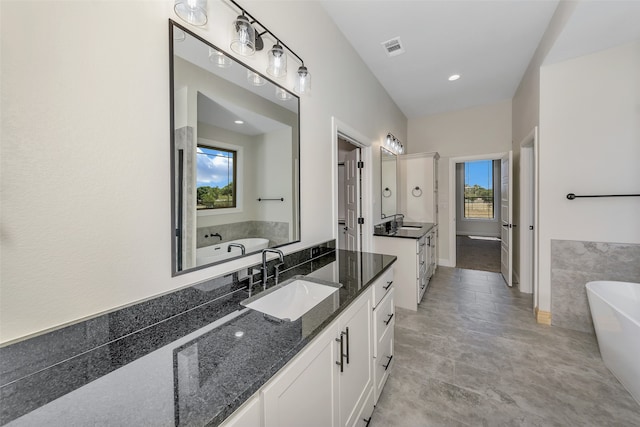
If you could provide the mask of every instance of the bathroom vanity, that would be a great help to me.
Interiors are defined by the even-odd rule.
[[[377,252],[395,255],[397,259],[395,271],[395,281],[396,287],[395,302],[396,306],[416,311],[425,293],[430,280],[437,268],[437,225],[432,223],[403,222],[405,223],[396,229],[392,228],[387,230],[384,223],[374,228],[374,247]]]
[[[111,425],[197,426],[261,425],[265,426],[298,425],[346,426],[365,424],[392,365],[393,335],[394,256],[337,250],[328,242],[318,247],[309,248],[284,256],[287,269],[279,276],[284,283],[302,277],[315,282],[334,282],[339,289],[294,320],[282,321],[241,305],[248,297],[246,279],[239,281],[236,273],[195,284],[184,289],[2,348],[0,425],[22,426]],[[254,296],[260,295],[261,286],[254,286]]]

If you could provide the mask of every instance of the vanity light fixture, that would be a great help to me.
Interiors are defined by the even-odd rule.
[[[239,14],[233,22],[231,30],[231,41],[230,48],[235,52],[244,56],[248,56],[252,55],[257,51],[261,51],[265,45],[261,37],[267,33],[275,43],[272,48],[268,52],[268,65],[266,73],[274,77],[282,77],[286,75],[287,71],[287,52],[297,59],[301,65],[298,69],[293,90],[300,95],[308,94],[310,90],[310,74],[302,59],[285,44],[234,0],[227,0],[239,10]],[[285,90],[283,94],[278,94],[279,99],[283,100],[290,99],[293,95]],[[257,31],[256,28],[261,28],[263,31]]]
[[[256,46],[256,33],[254,28],[248,18],[244,14],[237,16],[236,20],[233,21],[232,32],[232,37],[230,47],[233,51],[243,56],[250,56],[254,54],[256,50],[262,49],[261,45],[259,49]]]
[[[309,93],[311,88],[311,76],[306,66],[305,67],[303,63],[298,69],[296,81],[294,91],[300,95],[304,95]]]
[[[277,78],[285,76],[287,72],[287,56],[282,46],[277,41],[269,51],[268,54],[269,63],[266,72],[270,75]]]
[[[389,132],[385,140],[385,144],[388,149],[396,154],[403,154],[404,152],[404,147],[400,140],[397,139],[394,135]]]
[[[175,0],[174,6],[174,10],[179,18],[192,25],[197,26],[204,26],[207,22],[207,0]]]
[[[286,90],[282,88],[277,86],[276,89],[275,94],[277,99],[282,101],[286,101],[292,99],[292,95]]]
[[[247,70],[247,79],[250,84],[254,86],[262,86],[266,83],[266,79],[264,78],[259,74],[250,70]]]
[[[218,50],[209,47],[209,60],[221,68],[229,68],[232,64],[231,59]]]

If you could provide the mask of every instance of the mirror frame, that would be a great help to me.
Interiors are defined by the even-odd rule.
[[[298,105],[297,122],[297,147],[293,145],[297,154],[297,162],[291,196],[298,200],[292,212],[297,212],[297,233],[295,239],[283,244],[268,247],[277,248],[301,242],[301,213],[300,160],[301,156],[300,149],[301,145],[300,136],[300,97],[290,90],[276,82],[269,77],[242,62],[224,50],[204,39],[173,20],[169,18],[169,87],[170,133],[171,203],[171,273],[173,277],[200,270],[250,256],[261,252],[261,250],[250,252],[203,265],[179,269],[178,260],[178,250],[182,251],[182,242],[179,225],[182,221],[182,209],[178,209],[176,197],[178,193],[176,186],[176,166],[177,162],[175,150],[176,145],[175,136],[174,53],[174,29],[178,29],[208,46],[225,54],[231,61],[245,70],[249,70],[259,75],[276,87],[279,87],[289,93]]]

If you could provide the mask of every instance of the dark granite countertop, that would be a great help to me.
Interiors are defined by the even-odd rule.
[[[337,250],[282,272],[282,281],[299,274],[342,284],[340,291],[326,299],[295,321],[279,322],[238,304],[249,295],[244,289],[234,291],[223,298],[184,313],[108,344],[100,346],[46,369],[10,383],[2,389],[2,404],[21,405],[28,401],[31,409],[22,415],[3,408],[2,425],[100,425],[217,426],[253,394],[327,326],[381,274],[396,260],[395,256]],[[63,395],[58,391],[71,381],[78,381],[77,388],[67,387]],[[355,271],[346,267],[355,264],[361,267]]]
[[[385,232],[384,227],[374,227],[374,235],[382,237],[403,238],[414,239],[418,239],[430,232],[437,224],[432,223],[410,222],[404,222],[402,227],[389,233]]]

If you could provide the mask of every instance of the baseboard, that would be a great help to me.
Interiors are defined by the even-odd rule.
[[[438,259],[438,266],[451,267],[455,267],[455,265],[452,265],[449,259]]]
[[[498,234],[490,232],[478,232],[456,231],[456,236],[474,236],[489,237],[493,237],[500,238],[500,234],[498,232]]]
[[[535,315],[537,323],[538,323],[542,324],[551,326],[551,313],[547,311],[539,310],[537,306],[535,309]]]

